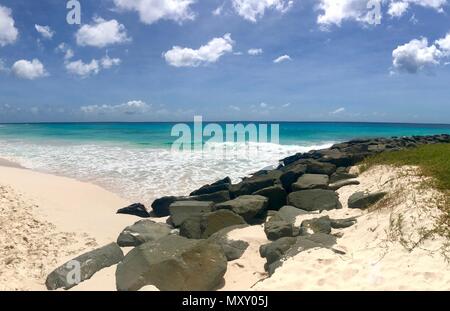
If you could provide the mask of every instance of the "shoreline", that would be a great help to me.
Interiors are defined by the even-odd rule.
[[[402,170],[410,168],[376,167],[355,177],[357,184],[352,183],[334,191],[343,207],[326,211],[305,213],[294,217],[293,226],[302,227],[304,222],[324,217],[335,219],[356,218],[357,222],[353,226],[337,229],[333,228],[327,235],[338,240],[332,249],[319,248],[295,254],[281,261],[282,265],[273,275],[266,269],[265,260],[260,253],[260,246],[271,244],[266,226],[272,220],[269,216],[261,225],[248,222],[247,227],[231,230],[224,236],[230,241],[240,241],[248,244],[241,256],[226,263],[226,273],[218,290],[342,290],[393,290],[450,288],[450,275],[440,276],[438,272],[448,268],[444,260],[420,249],[409,252],[396,240],[389,240],[390,218],[395,214],[405,214],[414,221],[406,224],[408,230],[418,230],[414,222],[425,224],[423,210],[436,212],[429,204],[429,197],[437,197],[433,189],[416,190],[422,179],[413,173],[404,175]],[[18,167],[13,162],[0,160],[0,221],[3,231],[0,235],[0,245],[6,245],[0,264],[0,289],[27,290],[45,290],[45,279],[54,269],[80,255],[98,249],[116,240],[123,229],[142,219],[135,216],[116,214],[117,210],[132,203],[96,185],[65,177],[43,173]],[[337,144],[335,149],[328,149],[293,155],[283,160],[285,169],[296,171],[296,165],[313,161],[316,169],[327,170],[331,163],[353,163],[348,165],[336,164],[328,174],[330,179],[339,166],[346,166],[347,170],[339,173],[352,175],[356,173],[357,153],[343,153],[349,148],[358,148],[359,144],[370,146],[374,153],[381,146],[389,146],[388,141],[380,140],[375,144],[357,141]],[[361,191],[379,192],[386,191],[394,195],[390,209],[367,211],[349,208],[347,201],[354,194]],[[116,290],[116,270],[119,265],[115,264],[100,270],[90,279],[86,280],[71,290],[79,291]],[[247,194],[246,184],[263,180],[275,182],[269,174],[280,172],[281,167],[270,171],[261,171],[238,184],[230,185],[238,188],[228,188],[229,195],[237,189],[244,195],[256,197],[253,190]],[[157,218],[148,218],[173,231],[180,228],[167,220],[166,214]],[[184,232],[169,233],[184,241]],[[402,193],[403,201],[395,201],[398,191]],[[131,247],[121,247],[126,257]],[[435,250],[436,241],[425,246]],[[334,282],[343,278],[349,281],[342,283]],[[318,156],[327,161],[317,163]],[[306,276],[301,279],[294,277],[300,274]],[[389,282],[393,278],[397,280],[395,284]],[[11,233],[14,238],[9,245]],[[282,186],[272,185],[269,189]],[[382,261],[384,266],[377,266]]]

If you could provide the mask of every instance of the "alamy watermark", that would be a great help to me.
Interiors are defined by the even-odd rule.
[[[81,23],[81,3],[77,0],[68,0],[67,3],[66,8],[69,10],[66,17],[66,20],[69,25],[80,25]]]
[[[245,122],[247,123],[213,123],[203,124],[203,116],[195,116],[193,124],[181,123],[177,124],[172,127],[171,136],[176,138],[171,147],[172,151],[185,151],[218,152],[226,156],[233,155],[237,147],[240,151],[253,152],[258,152],[260,144],[279,144],[280,140],[280,129],[279,124],[255,123]]]

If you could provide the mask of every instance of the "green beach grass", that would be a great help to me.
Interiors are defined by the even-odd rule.
[[[450,144],[431,144],[401,151],[385,152],[368,158],[361,164],[361,172],[365,171],[377,165],[390,165],[398,167],[403,166],[415,166],[420,168],[419,173],[426,177],[432,178],[427,181],[428,185],[440,191],[444,194],[444,199],[437,202],[437,207],[443,211],[442,217],[438,221],[435,228],[429,232],[423,234],[427,236],[437,234],[446,237],[449,242],[442,250],[447,260],[450,262]]]
[[[385,165],[402,166],[406,165],[411,166],[416,166],[420,168],[420,172],[425,176],[433,178],[433,186],[442,191],[448,193],[450,190],[450,144],[434,144],[430,145],[424,145],[416,148],[392,152],[386,152],[367,158],[362,164],[362,170],[364,171],[376,165]]]

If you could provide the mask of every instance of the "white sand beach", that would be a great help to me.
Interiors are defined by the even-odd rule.
[[[224,286],[221,290],[450,290],[449,265],[439,251],[446,241],[438,237],[426,241],[409,251],[404,246],[413,245],[421,238],[419,232],[422,227],[431,227],[439,211],[433,201],[441,194],[422,185],[422,177],[415,176],[413,168],[377,167],[359,176],[360,185],[344,187],[338,191],[344,209],[321,213],[334,218],[358,217],[358,223],[352,227],[333,231],[340,237],[335,248],[344,251],[344,256],[327,249],[313,249],[289,259],[269,279],[264,269],[265,260],[259,256],[259,247],[269,242],[264,233],[263,226],[254,226],[230,232],[229,238],[247,241],[250,245],[242,257],[229,263]],[[138,220],[135,216],[116,215],[116,209],[126,206],[129,202],[97,186],[62,177],[40,173],[10,165],[0,167],[0,245],[0,290],[45,290],[44,282],[48,273],[61,264],[80,254],[116,240],[122,229]],[[366,211],[348,209],[346,202],[350,195],[361,190],[379,191],[384,190],[391,193],[378,209]],[[115,265],[99,272],[72,290],[115,290]],[[402,221],[401,228],[394,226],[400,214]],[[303,220],[299,216],[298,225]]]
[[[0,166],[0,225],[2,229],[0,235],[0,290],[41,290],[45,289],[44,281],[48,273],[68,260],[80,254],[116,240],[121,230],[136,221],[136,217],[116,214],[117,209],[126,206],[127,202],[116,195],[94,185],[63,177],[40,173],[25,169],[9,166]],[[110,283],[103,282],[92,283],[92,287],[86,288],[87,283],[83,284],[86,290],[115,289],[113,277]],[[106,271],[100,271],[100,276]]]

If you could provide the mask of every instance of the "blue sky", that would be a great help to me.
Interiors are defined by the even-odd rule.
[[[146,0],[81,0],[81,25],[67,24],[67,0],[0,0],[0,122],[107,121],[169,121],[192,120],[194,115],[201,115],[207,120],[345,121],[372,121],[450,123],[450,1],[444,0]]]

